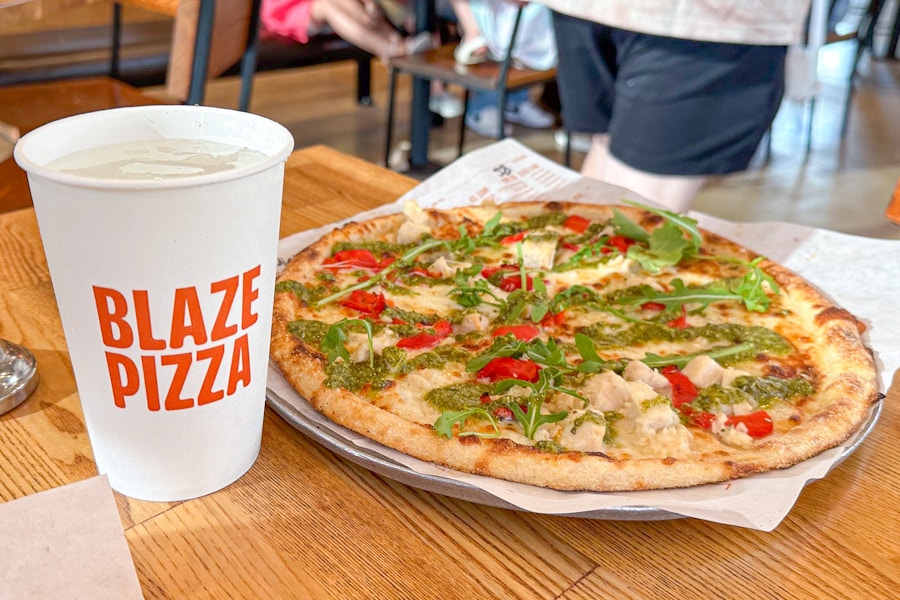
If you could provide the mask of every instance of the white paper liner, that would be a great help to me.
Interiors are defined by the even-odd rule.
[[[866,425],[845,443],[790,468],[722,483],[684,489],[613,493],[583,493],[563,492],[479,476],[466,474],[412,458],[337,425],[317,412],[294,390],[274,367],[269,367],[268,390],[312,422],[322,425],[360,448],[380,454],[418,473],[467,483],[525,510],[547,514],[568,514],[640,506],[725,524],[771,531],[785,518],[808,481],[823,478],[874,425],[878,414],[874,406]],[[867,238],[787,223],[734,223],[691,211],[702,227],[761,253],[801,275],[867,324],[866,343],[874,350],[881,374],[892,375],[900,364],[900,313],[888,304],[900,294],[900,241]],[[552,199],[603,204],[618,204],[623,198],[650,203],[632,191],[585,178],[537,154],[509,138],[470,153],[432,176],[395,202],[318,229],[301,232],[280,241],[279,264],[285,264],[293,255],[342,223],[401,211],[405,200],[414,199],[422,206],[445,208],[480,203],[489,199],[496,202]],[[886,386],[882,378],[878,388],[883,392]]]

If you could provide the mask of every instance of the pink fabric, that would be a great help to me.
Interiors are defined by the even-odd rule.
[[[305,44],[309,38],[309,28],[311,17],[312,0],[262,0],[260,18],[265,29],[271,32],[287,36]]]

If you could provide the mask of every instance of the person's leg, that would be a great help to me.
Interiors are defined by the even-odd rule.
[[[456,18],[461,39],[454,53],[455,60],[461,64],[476,64],[484,61],[489,58],[489,51],[468,0],[447,0]]]
[[[311,14],[313,23],[327,23],[337,35],[354,45],[384,60],[391,57],[406,54],[406,49],[403,40],[376,11],[369,10],[358,0],[313,0]]]

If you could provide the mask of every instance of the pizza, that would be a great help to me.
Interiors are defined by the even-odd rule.
[[[270,356],[289,383],[317,410],[336,423],[408,455],[461,471],[559,490],[614,491],[677,488],[724,481],[794,465],[846,440],[866,419],[870,405],[879,398],[873,355],[862,340],[863,324],[797,274],[701,227],[691,218],[638,204],[607,205],[530,201],[436,210],[407,203],[402,213],[347,224],[328,233],[291,259],[277,280]]]

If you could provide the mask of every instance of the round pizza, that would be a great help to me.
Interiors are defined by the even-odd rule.
[[[640,205],[614,206],[551,202],[513,202],[432,211],[408,202],[403,212],[337,228],[295,256],[280,275],[276,288],[271,355],[286,379],[317,410],[339,424],[408,455],[465,472],[561,490],[618,491],[684,487],[722,481],[793,465],[845,441],[861,424],[878,396],[874,358],[861,339],[862,323],[794,273],[730,241],[701,229],[688,217]]]

